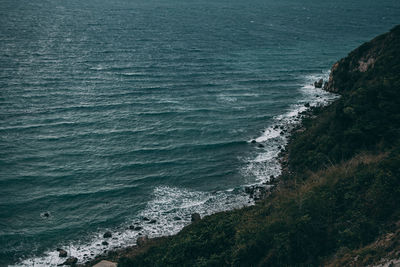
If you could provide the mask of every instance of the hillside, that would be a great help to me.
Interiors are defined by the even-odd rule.
[[[333,66],[329,81],[324,89],[341,94],[341,98],[327,107],[314,110],[314,114],[303,121],[304,131],[295,131],[286,150],[288,157],[284,174],[280,178],[278,189],[254,206],[238,210],[214,214],[186,227],[177,235],[152,241],[133,255],[127,255],[119,260],[119,266],[302,266],[318,266],[322,265],[341,266],[347,265],[362,266],[400,257],[400,89],[400,25],[356,49]]]

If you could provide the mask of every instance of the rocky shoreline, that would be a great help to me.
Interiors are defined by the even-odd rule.
[[[282,173],[276,177],[272,176],[266,181],[262,183],[246,186],[244,188],[245,193],[249,195],[256,203],[264,199],[268,196],[275,190],[277,190],[282,182],[281,177],[289,172],[288,166],[289,152],[286,148],[289,145],[294,133],[305,131],[302,121],[305,118],[312,117],[314,114],[317,107],[311,107],[307,102],[306,104],[307,110],[298,114],[298,118],[301,123],[287,127],[282,130],[282,134],[288,135],[288,142],[285,147],[281,148],[278,159],[282,169]],[[133,257],[146,251],[154,244],[168,237],[162,237],[150,238],[146,235],[141,235],[139,232],[139,236],[136,241],[136,245],[126,247],[118,249],[113,249],[96,256],[95,258],[84,263],[77,263],[78,259],[72,256],[68,257],[67,252],[62,249],[57,249],[60,257],[66,258],[65,262],[58,266],[92,267],[90,266],[101,267],[116,266],[116,262],[123,257]],[[316,90],[325,89],[327,82],[323,88],[322,86],[323,80],[321,79],[313,83]],[[196,223],[202,219],[198,213],[191,214],[191,223]],[[108,231],[103,234],[104,241],[102,243],[104,246],[108,245],[107,239],[112,237],[112,233]],[[139,231],[143,228],[138,224],[134,225],[130,225],[129,229],[133,231]],[[149,223],[157,223],[154,219],[144,217],[142,221]],[[255,144],[258,143],[254,140],[249,143]],[[181,218],[175,218],[178,220]]]

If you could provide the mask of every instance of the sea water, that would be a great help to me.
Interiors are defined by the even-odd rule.
[[[86,0],[1,0],[0,5],[0,265],[54,266],[65,261],[57,256],[56,248],[63,248],[82,263],[107,250],[134,244],[138,235],[160,236],[173,234],[189,223],[191,214],[197,212],[203,216],[217,212],[252,205],[253,201],[244,192],[244,186],[263,182],[280,173],[277,155],[287,141],[287,130],[299,121],[299,114],[310,106],[324,105],[336,97],[311,86],[316,79],[327,78],[332,64],[362,43],[388,30],[400,21],[400,2],[396,0],[333,1],[255,0]],[[102,245],[104,231],[113,232],[108,245]],[[140,231],[129,230],[130,225],[143,227]]]

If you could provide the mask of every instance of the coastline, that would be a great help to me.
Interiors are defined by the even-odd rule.
[[[288,164],[289,154],[288,147],[295,136],[294,134],[304,131],[303,119],[314,117],[319,110],[330,105],[340,97],[333,92],[329,92],[332,96],[332,98],[326,100],[325,104],[318,103],[316,106],[310,106],[308,102],[305,105],[306,109],[298,113],[294,118],[294,122],[282,132],[286,136],[287,140],[285,146],[281,148],[276,159],[280,166],[281,172],[277,177],[273,176],[269,177],[264,181],[256,184],[244,186],[244,190],[254,202],[253,207],[266,198],[281,187],[283,182],[282,177],[283,177],[289,174]],[[141,236],[137,239],[144,240],[137,242],[141,244],[139,246],[138,244],[117,249],[113,249],[99,255],[85,263],[74,265],[78,267],[89,267],[94,266],[103,260],[117,263],[121,258],[128,257],[132,257],[145,252],[152,246],[165,241],[177,234],[175,234],[165,236],[150,238],[146,236]],[[206,216],[212,216],[220,213],[229,212],[230,210],[225,211],[220,211]],[[318,90],[320,92],[328,92],[321,88],[314,87],[314,90]],[[192,222],[192,223],[183,227],[179,232],[183,231],[187,227],[196,222]],[[247,142],[252,144],[252,141]]]

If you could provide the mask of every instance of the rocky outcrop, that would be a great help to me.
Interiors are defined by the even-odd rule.
[[[316,88],[322,88],[323,83],[323,79],[319,79],[319,80],[314,82],[315,89]]]
[[[369,42],[365,43],[353,51],[346,57],[335,63],[332,67],[328,82],[324,85],[323,89],[330,92],[337,93],[343,93],[352,89],[358,81],[362,80],[369,72],[373,71],[380,59],[385,57],[384,53],[391,53],[392,48],[392,44],[396,43],[394,40],[399,37],[400,28],[398,25],[388,33],[379,36]]]

